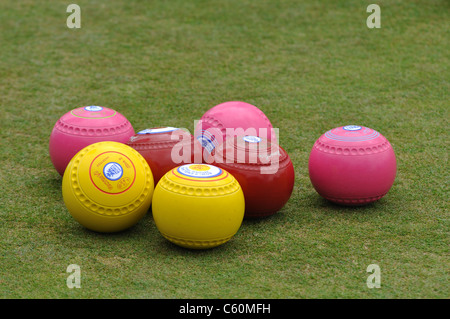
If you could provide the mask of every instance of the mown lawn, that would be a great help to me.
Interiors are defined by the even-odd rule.
[[[215,1],[123,1],[77,0],[81,10],[81,29],[67,29],[66,22],[68,1],[20,1],[0,2],[0,298],[449,298],[449,241],[448,188],[449,112],[449,2],[444,0],[377,1],[381,8],[381,29],[369,29],[366,25],[366,6],[374,1],[262,1],[239,0]],[[191,251],[172,245],[159,234],[150,213],[133,228],[118,234],[99,234],[87,231],[70,216],[62,199],[61,178],[53,168],[48,153],[48,140],[53,126],[59,117],[73,108],[88,105],[100,105],[116,109],[128,118],[136,130],[157,126],[185,127],[193,132],[194,123],[212,106],[228,100],[241,100],[258,106],[280,131],[279,142],[290,155],[295,167],[296,183],[291,199],[279,213],[267,219],[246,221],[233,239],[224,245],[208,251]],[[347,208],[334,205],[320,198],[309,181],[307,166],[309,153],[316,139],[328,129],[347,124],[358,124],[374,128],[388,138],[396,152],[398,168],[396,180],[390,192],[377,203],[358,208]],[[381,268],[381,288],[368,289],[366,267],[375,263]],[[69,289],[66,283],[70,263],[81,266],[81,289]]]

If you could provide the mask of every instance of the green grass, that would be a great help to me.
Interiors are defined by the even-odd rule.
[[[371,1],[178,1],[75,1],[81,6],[82,29],[72,30],[66,27],[68,1],[21,1],[0,2],[0,298],[450,298],[449,281],[448,149],[449,145],[449,2],[444,0],[377,1],[381,8],[382,29],[368,29],[366,7]],[[53,125],[61,115],[75,107],[94,104],[114,108],[126,116],[137,130],[159,125],[184,127],[193,130],[193,123],[210,107],[228,100],[242,100],[260,107],[280,131],[280,142],[292,158],[297,176],[292,198],[281,211],[270,218],[244,222],[236,236],[223,246],[208,251],[190,251],[171,244],[160,236],[150,213],[134,227],[122,233],[106,235],[87,231],[70,216],[62,200],[61,178],[53,168],[48,153],[48,141]],[[397,178],[390,192],[378,202],[361,208],[346,208],[333,205],[320,198],[308,179],[307,160],[314,141],[327,130],[344,124],[360,124],[376,129],[388,138],[396,152],[398,167]],[[81,289],[68,289],[66,268],[70,263],[81,266]],[[366,267],[377,263],[381,269],[381,289],[368,289]]]

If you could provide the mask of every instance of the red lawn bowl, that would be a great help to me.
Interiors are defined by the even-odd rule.
[[[140,153],[145,159],[149,165],[152,171],[154,179],[156,185],[161,178],[166,173],[177,166],[190,163],[202,163],[202,149],[200,143],[194,139],[193,135],[186,131],[175,127],[157,127],[143,130],[131,137],[127,144]]]
[[[295,175],[293,165],[289,156],[284,149],[278,145],[267,140],[256,136],[238,136],[227,140],[215,149],[212,155],[214,165],[224,169],[233,175],[237,180],[241,186],[245,197],[245,218],[265,217],[275,214],[283,208],[291,196],[295,179]]]

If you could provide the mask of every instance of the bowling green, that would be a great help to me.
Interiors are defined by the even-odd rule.
[[[71,29],[66,25],[68,1],[2,1],[0,8],[0,263],[0,298],[266,298],[285,299],[318,298],[448,298],[450,294],[448,282],[449,217],[448,213],[449,81],[449,2],[445,0],[377,1],[254,1],[248,0],[206,1],[98,1],[77,0],[81,13],[81,28]],[[174,246],[160,235],[150,213],[133,228],[118,234],[99,234],[86,230],[71,217],[64,204],[61,189],[62,179],[52,166],[47,149],[52,127],[61,115],[79,106],[98,105],[113,108],[127,117],[137,131],[160,126],[184,127],[193,132],[194,124],[210,107],[229,100],[245,101],[259,107],[279,131],[279,142],[293,160],[296,177],[292,196],[284,208],[272,217],[245,221],[231,241],[215,249],[204,251],[191,251]],[[308,157],[315,140],[327,130],[343,125],[363,125],[377,130],[391,142],[397,158],[397,177],[389,193],[379,201],[364,207],[348,208],[332,205],[316,193],[308,178]],[[380,6],[381,27],[370,29],[367,24],[369,2]],[[81,288],[69,288],[74,269],[79,269]],[[369,288],[375,282],[374,269],[378,269],[379,288]]]

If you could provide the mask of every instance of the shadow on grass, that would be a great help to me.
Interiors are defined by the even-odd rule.
[[[242,224],[245,226],[250,226],[254,225],[257,226],[262,224],[271,223],[275,223],[279,220],[283,218],[283,216],[282,216],[284,212],[285,211],[281,210],[269,216],[257,217],[245,217]]]
[[[311,200],[315,206],[337,211],[350,213],[357,212],[361,213],[362,212],[367,212],[368,210],[372,210],[377,207],[376,206],[376,202],[372,202],[364,205],[356,205],[354,206],[346,205],[335,203],[319,196],[315,196],[315,198]]]
[[[160,234],[154,225],[151,212],[148,212],[143,218],[134,225],[121,231],[113,232],[100,232],[89,229],[85,227],[73,218],[71,218],[70,223],[66,230],[65,234],[70,234],[74,239],[84,241],[94,241],[115,243],[119,241],[124,241],[136,242],[136,240],[152,241]],[[71,214],[68,211],[67,214]]]
[[[74,220],[74,225],[70,228],[72,235],[81,238],[86,239],[99,240],[114,241],[132,238],[137,236],[135,229],[139,227],[136,225],[124,230],[116,232],[98,232],[87,228],[80,224]]]
[[[317,195],[311,195],[308,202],[310,207],[317,211],[321,212],[325,215],[329,215],[352,216],[363,216],[378,215],[381,213],[385,214],[386,213],[390,214],[395,213],[398,204],[389,199],[384,197],[374,202],[369,203],[364,205],[356,206],[350,206],[342,205],[332,202],[321,197]]]

